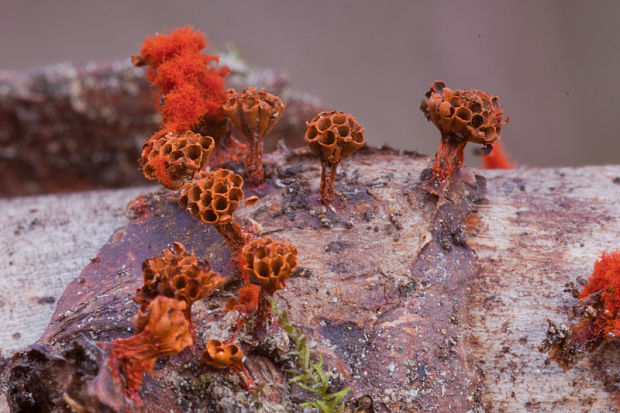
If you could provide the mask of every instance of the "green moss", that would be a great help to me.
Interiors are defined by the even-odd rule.
[[[313,399],[302,403],[301,406],[310,406],[315,408],[321,413],[341,413],[344,409],[344,397],[351,389],[347,388],[335,393],[328,393],[329,382],[332,374],[323,371],[323,359],[321,355],[317,363],[311,363],[311,357],[310,348],[307,343],[306,336],[299,330],[290,323],[287,312],[280,309],[272,298],[268,297],[274,312],[286,333],[295,346],[294,354],[296,358],[299,369],[294,371],[295,377],[289,380],[289,384],[294,384],[308,391],[313,395]]]

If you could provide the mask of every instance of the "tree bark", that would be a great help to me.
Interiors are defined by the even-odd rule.
[[[537,350],[546,333],[547,318],[562,324],[576,300],[567,285],[588,276],[603,249],[616,249],[620,225],[620,167],[616,166],[479,172],[486,177],[466,186],[438,211],[435,198],[422,190],[420,176],[432,161],[418,154],[366,148],[344,162],[335,186],[334,211],[319,202],[320,161],[303,151],[266,157],[267,185],[245,194],[260,196],[255,205],[240,207],[235,216],[247,225],[260,222],[263,235],[298,245],[300,268],[274,298],[289,313],[292,323],[307,335],[314,355],[321,354],[336,377],[332,390],[350,386],[348,412],[372,399],[372,407],[357,411],[616,411],[614,399],[620,371],[617,343],[606,344],[565,373]],[[138,307],[129,298],[141,284],[141,262],[177,241],[207,260],[229,280],[219,293],[192,306],[199,345],[177,356],[161,360],[159,368],[145,375],[142,391],[145,409],[181,411],[292,411],[308,395],[287,383],[290,358],[287,338],[275,324],[266,335],[246,330],[237,337],[247,355],[245,364],[256,383],[266,383],[255,405],[243,404],[247,395],[229,373],[211,370],[198,361],[207,339],[226,339],[232,321],[221,310],[240,285],[221,237],[213,228],[199,223],[168,200],[170,193],[161,191],[135,199],[127,210],[130,218],[95,255],[95,246],[81,252],[80,265],[92,257],[79,276],[68,284],[39,343],[5,362],[3,373],[4,390],[10,407],[27,406],[24,394],[33,391],[32,378],[45,379],[53,372],[97,383],[97,370],[76,367],[87,358],[92,366],[101,356],[93,342],[131,335],[131,319]],[[30,283],[46,297],[58,297],[61,282],[54,285],[60,269],[76,268],[76,256],[46,255],[36,248],[25,248],[30,242],[53,254],[95,241],[85,226],[94,219],[101,194],[69,195],[77,210],[66,210],[67,197],[48,197],[2,201],[2,250],[14,264],[0,269],[4,318],[15,322],[0,335],[0,344],[5,351],[30,343],[50,314],[50,299],[17,299]],[[51,387],[77,404],[113,402],[80,383],[57,380]],[[110,211],[117,219],[125,199],[132,199],[137,191],[110,193]],[[53,396],[51,389],[37,389],[47,406],[67,406],[67,400]],[[12,338],[17,329],[25,339]],[[61,271],[65,283],[72,275]],[[60,238],[69,231],[72,239]]]
[[[74,190],[113,188],[147,184],[135,162],[140,155],[143,142],[161,128],[161,117],[156,111],[157,94],[146,79],[143,68],[136,68],[128,60],[82,65],[60,64],[22,72],[0,70],[0,170],[4,179],[0,189],[0,197],[18,196]],[[287,109],[265,143],[265,151],[273,151],[281,138],[290,146],[300,146],[306,127],[304,121],[323,109],[317,99],[307,94],[299,93],[292,88],[285,74],[274,70],[248,67],[240,58],[222,54],[222,63],[231,65],[231,73],[226,79],[228,87],[241,90],[250,86],[265,88],[287,102]]]

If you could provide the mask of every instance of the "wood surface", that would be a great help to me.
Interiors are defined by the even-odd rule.
[[[469,243],[478,256],[481,272],[475,284],[470,307],[472,351],[483,363],[486,378],[484,396],[492,411],[573,412],[616,412],[618,401],[613,402],[612,393],[620,390],[620,347],[615,343],[607,343],[566,373],[554,363],[545,366],[546,355],[535,350],[545,337],[548,318],[559,325],[568,322],[568,316],[576,300],[571,294],[571,284],[579,288],[578,278],[587,279],[602,251],[620,248],[620,168],[616,166],[580,167],[582,168],[524,169],[512,171],[486,171],[488,204],[480,209],[478,219],[471,222]]]
[[[82,269],[108,239],[114,230],[123,225],[127,219],[124,214],[127,203],[150,187],[140,187],[120,190],[111,190],[58,195],[25,197],[0,200],[0,315],[3,321],[3,327],[0,331],[0,347],[2,356],[9,356],[16,350],[34,342],[39,338],[49,322],[57,302],[68,283],[77,277]]]
[[[575,301],[566,284],[588,276],[602,250],[618,247],[620,204],[620,166],[542,169],[522,168],[511,171],[479,171],[486,179],[486,199],[465,222],[466,240],[474,255],[476,270],[460,278],[443,251],[433,251],[433,202],[420,188],[419,175],[430,163],[429,158],[390,151],[368,151],[345,162],[335,190],[344,201],[336,206],[337,214],[324,213],[317,202],[319,162],[303,156],[283,161],[303,177],[297,181],[285,172],[275,175],[273,190],[263,195],[254,206],[238,210],[238,215],[261,223],[263,233],[300,245],[300,265],[312,275],[293,278],[277,297],[294,322],[308,331],[314,346],[354,389],[353,398],[371,394],[377,411],[387,411],[397,405],[404,411],[417,408],[427,411],[501,411],[615,412],[613,393],[618,391],[618,345],[608,343],[565,373],[537,350],[546,332],[548,318],[562,324]],[[4,356],[40,338],[64,289],[105,243],[115,228],[124,225],[125,204],[146,188],[0,200],[0,261],[7,263],[0,267],[0,313],[8,322],[0,334],[0,345]],[[203,309],[205,320],[214,314],[212,309]],[[429,258],[426,268],[419,263],[426,253]],[[65,319],[56,311],[57,325]],[[434,367],[433,356],[444,363]],[[370,360],[356,359],[359,354],[369,356]],[[441,312],[445,304],[453,311]],[[132,283],[122,288],[130,292]]]

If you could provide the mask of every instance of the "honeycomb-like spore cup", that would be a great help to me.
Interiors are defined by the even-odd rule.
[[[432,121],[442,134],[453,135],[452,139],[459,141],[468,141],[481,144],[492,144],[501,138],[501,128],[507,124],[509,120],[503,120],[503,109],[497,97],[481,91],[469,89],[461,90],[454,90],[447,88],[443,82],[437,81],[432,84],[426,95],[427,99],[422,101],[421,108],[428,120]]]
[[[277,123],[286,107],[285,103],[281,101],[278,97],[264,90],[258,91],[254,88],[249,88],[239,93],[231,89],[228,92],[228,98],[226,103],[223,108],[236,128],[251,139],[265,136]]]
[[[305,136],[305,142],[313,153],[318,156],[321,162],[322,169],[320,191],[320,196],[323,203],[327,205],[331,204],[334,191],[334,184],[336,177],[337,166],[341,160],[351,155],[363,146],[365,142],[363,129],[352,115],[339,111],[327,111],[317,114],[307,125],[307,130]]]
[[[210,137],[188,131],[182,134],[175,134],[171,132],[164,132],[156,134],[144,144],[140,161],[143,173],[147,179],[156,180],[166,187],[174,190],[178,189],[186,182],[190,180],[197,172],[205,167],[214,148],[214,139]]]
[[[339,111],[333,111],[329,112],[322,112],[317,115],[309,122],[307,122],[307,130],[305,136],[306,143],[314,154],[318,156],[323,161],[331,165],[336,165],[343,159],[355,152],[363,146],[365,142],[364,137],[364,128],[362,128],[352,115]]]
[[[166,249],[152,258],[145,260],[142,265],[143,273],[143,286],[138,290],[134,300],[143,305],[150,303],[156,296],[164,296],[187,302],[188,319],[191,320],[191,305],[196,301],[208,295],[217,288],[224,283],[225,279],[212,269],[209,263],[199,259],[193,254],[189,253],[181,243],[175,242],[172,249]]]
[[[227,102],[223,105],[223,110],[231,120],[232,124],[240,131],[248,143],[248,152],[245,159],[245,164],[249,180],[252,185],[260,185],[264,180],[264,173],[262,165],[263,142],[265,136],[277,123],[286,107],[285,103],[276,96],[267,92],[263,88],[260,92],[253,88],[249,88],[239,93],[229,89]]]
[[[223,237],[231,250],[236,251],[242,247],[245,241],[240,229],[233,219],[233,214],[243,199],[245,194],[242,189],[243,181],[241,176],[225,169],[210,172],[200,171],[195,180],[187,183],[181,188],[179,202],[180,207],[187,211],[196,218],[208,224],[214,225]]]
[[[423,113],[441,131],[441,142],[433,162],[432,173],[428,178],[424,180],[423,186],[425,190],[439,196],[438,206],[445,203],[447,192],[453,183],[465,180],[474,186],[473,175],[466,170],[456,173],[463,167],[465,146],[469,142],[484,144],[486,150],[492,149],[492,144],[501,138],[501,129],[508,123],[509,119],[503,120],[503,108],[499,103],[498,98],[481,91],[469,89],[461,90],[448,89],[442,81],[436,81],[431,86],[420,106]],[[460,175],[462,179],[452,179]]]
[[[251,280],[261,285],[266,292],[271,295],[276,291],[285,287],[285,282],[295,270],[297,267],[297,256],[298,252],[296,247],[283,241],[275,241],[270,238],[260,238],[249,243],[244,247],[242,252],[245,263],[244,269],[248,274]]]
[[[209,340],[206,346],[206,348],[203,354],[203,361],[208,365],[215,368],[221,369],[233,367],[238,369],[242,367],[243,353],[239,346],[235,344],[225,344],[217,340]]]
[[[226,169],[220,169],[213,172],[200,172],[196,180],[187,184],[181,189],[180,206],[194,216],[206,223],[214,225],[222,223],[229,222],[234,212],[244,198],[244,194],[242,189],[243,183],[243,179],[238,175]]]

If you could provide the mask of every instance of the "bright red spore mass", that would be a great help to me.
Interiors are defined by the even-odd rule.
[[[219,57],[212,55],[202,54],[201,50],[208,46],[203,33],[188,26],[173,31],[168,35],[157,35],[146,39],[142,47],[140,55],[141,62],[149,67],[147,77],[152,84],[158,88],[163,98],[159,109],[162,115],[164,129],[177,133],[181,133],[200,123],[203,118],[219,119],[223,116],[222,107],[228,97],[224,82],[224,76],[230,72],[227,67],[217,68]]]

